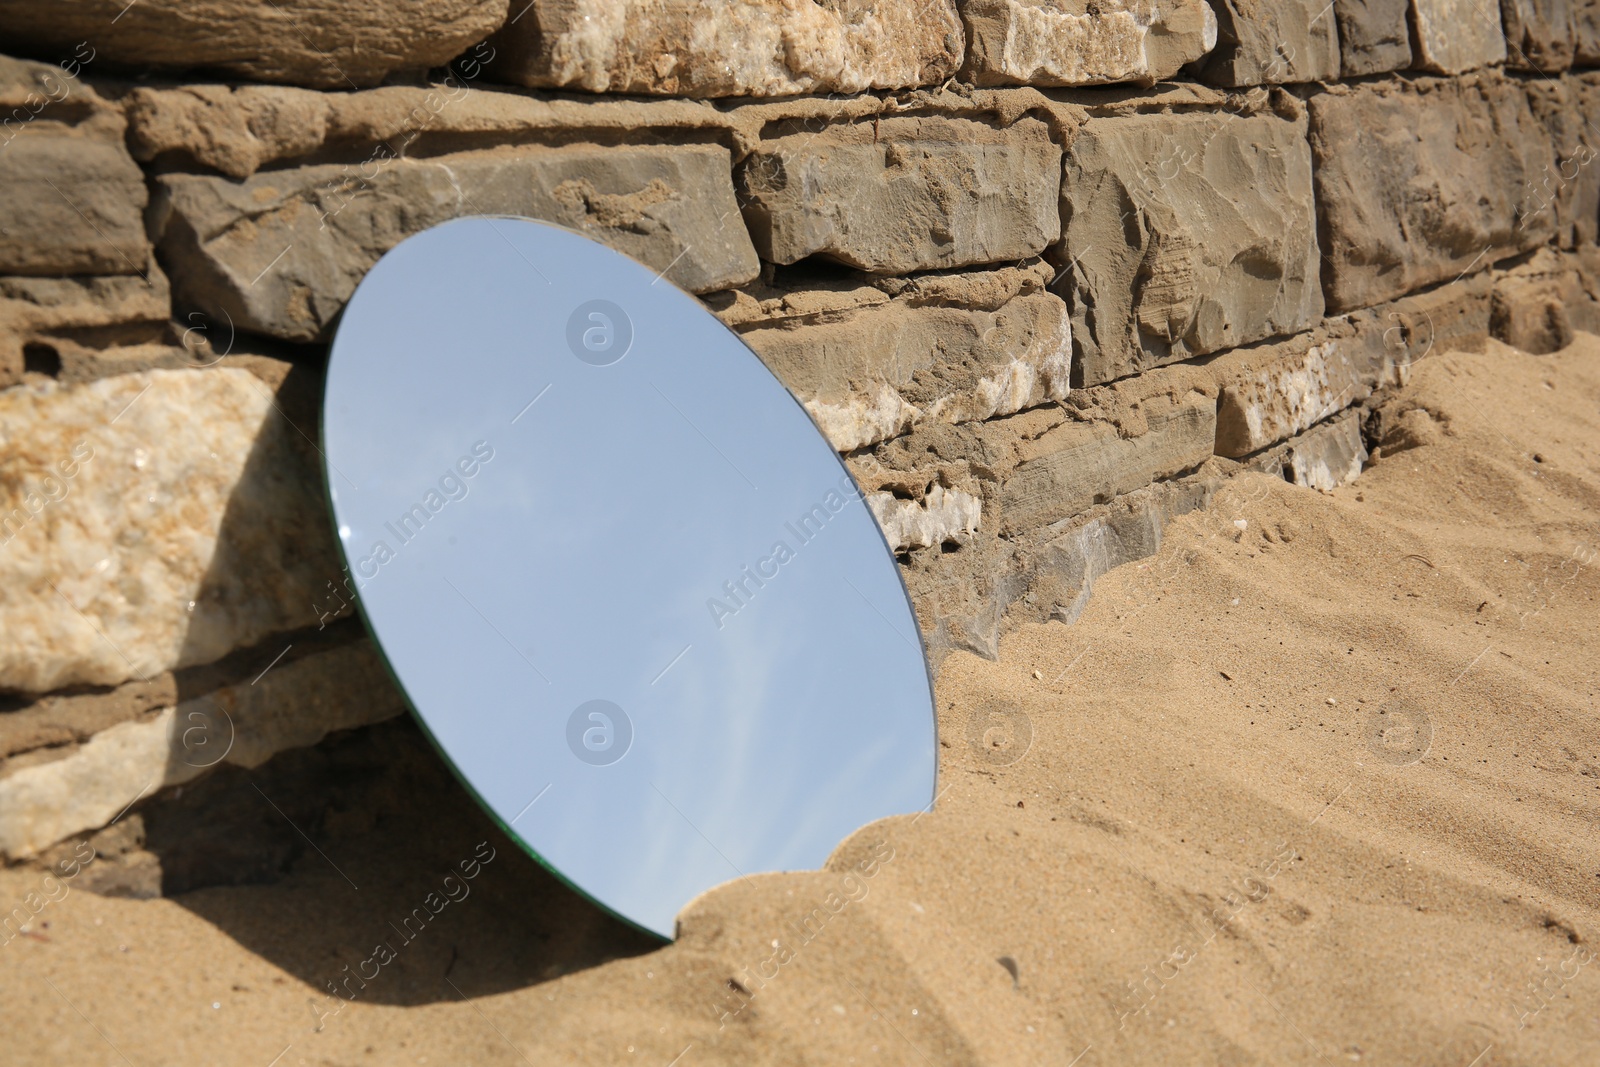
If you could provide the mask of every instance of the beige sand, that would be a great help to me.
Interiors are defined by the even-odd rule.
[[[595,912],[503,845],[457,901],[345,1004],[319,987],[359,963],[489,832],[476,812],[419,768],[405,785],[339,801],[288,877],[270,886],[207,889],[171,900],[128,901],[72,890],[0,953],[1,1060],[21,1064],[679,1063],[1429,1064],[1444,1067],[1600,1063],[1600,710],[1600,339],[1585,336],[1562,354],[1535,358],[1506,349],[1430,357],[1386,413],[1389,445],[1360,481],[1327,497],[1257,475],[1238,480],[1212,508],[1175,524],[1159,557],[1108,576],[1077,625],[1031,627],[1007,640],[999,663],[952,656],[939,679],[943,794],[932,814],[868,826],[840,850],[829,872],[753,878],[710,893],[685,912],[680,943],[660,949]],[[39,889],[38,871],[0,872],[0,901]],[[409,725],[350,741],[408,752]]]

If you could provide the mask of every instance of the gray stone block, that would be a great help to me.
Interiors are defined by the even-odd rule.
[[[1334,12],[1337,23],[1341,57],[1341,75],[1346,78],[1406,69],[1412,65],[1412,51],[1408,21],[1410,0],[1335,0]]]
[[[1340,53],[1333,5],[1325,0],[1214,0],[1219,25],[1217,45],[1201,67],[1201,78],[1210,84],[1232,87],[1334,80],[1340,76]]]
[[[815,255],[872,273],[890,274],[1020,260],[1040,254],[1059,234],[1058,202],[1061,150],[1043,121],[1027,116],[1004,128],[963,118],[909,116],[833,125],[816,132],[801,130],[766,139],[740,164],[739,183],[749,229],[762,258],[783,265]]]
[[[578,230],[665,273],[666,278],[695,293],[727,288],[753,280],[760,268],[733,198],[728,150],[712,146],[588,147],[470,153],[422,160],[383,158],[358,167],[324,165],[259,173],[241,183],[201,175],[164,175],[154,213],[160,246],[170,270],[177,305],[231,318],[239,328],[299,342],[323,339],[361,278],[385,251],[415,233],[457,216],[509,214],[544,219]]]
[[[1311,99],[1311,143],[1317,166],[1317,200],[1324,244],[1324,281],[1330,312],[1374,305],[1428,285],[1487,268],[1497,260],[1546,242],[1555,234],[1555,216],[1537,196],[1537,181],[1554,158],[1548,133],[1534,117],[1521,84],[1494,74],[1461,79],[1369,83],[1321,94]]]
[[[1322,318],[1323,304],[1305,119],[1287,119],[1274,114],[1184,113],[1091,118],[1067,154],[1062,192],[1063,244],[1058,254],[1067,261],[1058,287],[1072,312],[1076,362],[1085,385],[1104,382],[1154,366],[1306,329]]]

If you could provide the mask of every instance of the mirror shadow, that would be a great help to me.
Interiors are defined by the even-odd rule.
[[[297,628],[217,659],[204,625],[208,607],[233,608],[251,591],[294,585],[260,576],[259,567],[342,577],[326,507],[317,448],[321,374],[314,366],[277,364],[262,375],[274,388],[278,409],[257,441],[223,519],[217,551],[202,586],[185,652],[213,662],[174,672],[177,702],[208,696],[244,715],[317,715],[358,700],[386,721],[333,733],[313,746],[286,749],[252,770],[219,761],[199,778],[151,795],[116,825],[90,838],[102,856],[87,887],[115,895],[167,897],[321,993],[389,1005],[413,1005],[504,992],[661,947],[661,941],[609,915],[572,890],[514,844],[465,789],[415,724],[357,619],[319,620],[319,605],[289,606]],[[306,514],[282,515],[285,498],[313,504]],[[171,761],[191,760],[176,736]],[[318,655],[330,666],[306,669]]]

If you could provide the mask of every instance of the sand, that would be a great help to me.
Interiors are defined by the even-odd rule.
[[[1467,1067],[1600,1063],[1600,710],[1600,339],[1585,335],[1562,353],[1536,358],[1505,348],[1431,356],[1384,409],[1385,447],[1359,481],[1326,496],[1259,475],[1241,476],[1211,508],[1172,525],[1160,556],[1106,576],[1079,622],[1028,627],[1006,639],[998,663],[952,655],[938,679],[943,791],[932,813],[869,825],[842,846],[827,871],[743,879],[702,896],[681,916],[681,940],[664,948],[596,912],[508,846],[440,771],[408,722],[367,729],[305,757],[300,772],[329,780],[314,838],[275,884],[202,889],[170,899],[120,900],[72,888],[0,952],[4,1061],[21,1064],[675,1063],[1324,1064],[1359,1062]],[[439,888],[450,868],[490,853],[466,889],[407,943],[390,926]],[[41,888],[36,869],[0,871],[6,906]],[[201,787],[193,813],[229,804],[243,777]],[[323,986],[360,968],[375,975],[338,1001]],[[402,945],[386,963],[364,963],[383,939]]]

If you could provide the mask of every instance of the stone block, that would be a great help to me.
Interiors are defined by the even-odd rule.
[[[668,280],[697,293],[726,288],[753,280],[760,268],[733,197],[728,150],[715,146],[587,147],[470,153],[422,160],[387,158],[360,169],[326,165],[260,173],[241,183],[200,175],[163,175],[154,215],[159,244],[171,273],[176,304],[231,319],[239,328],[299,342],[323,339],[359,281],[383,253],[410,235],[460,215],[519,215],[549,220],[580,231],[661,271]],[[543,284],[530,273],[530,286]]]
[[[1097,504],[1201,465],[1212,455],[1216,434],[1216,405],[1214,397],[1194,393],[1175,403],[1154,401],[1145,410],[1146,433],[1126,438],[1113,425],[1104,422],[1066,423],[1029,442],[1019,453],[1023,460],[1001,487],[1000,504],[1004,532],[1016,533],[1042,527],[1078,514]]]
[[[134,68],[203,69],[240,79],[339,89],[375,85],[393,70],[422,70],[444,64],[498,29],[506,18],[507,0],[143,0],[130,4],[123,0],[0,0],[0,20],[12,48],[38,54],[70,54],[81,41],[92,44],[96,63]]]
[[[1333,4],[1322,0],[1214,0],[1219,24],[1216,46],[1200,69],[1202,79],[1211,84],[1231,87],[1335,80],[1340,75],[1340,54]]]
[[[72,835],[104,826],[138,799],[193,780],[220,764],[257,768],[279,751],[315,744],[331,732],[367,725],[404,713],[405,703],[369,644],[362,642],[281,663],[255,681],[244,680],[99,732],[54,759],[11,770],[0,764],[0,853],[11,860],[32,855]]]
[[[1591,66],[1600,65],[1600,0],[1577,0],[1574,15],[1574,64],[1580,66]]]
[[[1429,356],[1451,351],[1483,352],[1489,336],[1490,300],[1493,283],[1491,272],[1484,272],[1388,303],[1352,313],[1347,318],[1365,342],[1360,349],[1367,354],[1369,367],[1377,368],[1372,380],[1375,385],[1403,385],[1408,381],[1410,368]],[[1376,336],[1381,353],[1374,354],[1371,338]]]
[[[1360,475],[1369,457],[1362,437],[1360,412],[1350,411],[1315,427],[1291,442],[1283,458],[1283,473],[1287,479],[1298,485],[1329,492],[1353,480]]]
[[[742,336],[807,409],[835,447],[844,453],[891,438],[928,419],[954,423],[981,420],[1066,398],[1070,387],[1070,326],[1062,300],[1044,290],[1051,268],[1041,265],[973,274],[937,276],[896,285],[898,296],[867,286],[854,292],[798,291],[768,298],[747,311],[735,306],[722,313],[725,321],[733,319]]]
[[[1330,312],[1377,304],[1416,289],[1490,266],[1495,261],[1546,242],[1556,232],[1553,214],[1537,199],[1536,181],[1553,157],[1549,136],[1533,115],[1521,84],[1497,76],[1487,75],[1458,80],[1373,83],[1323,93],[1311,99],[1311,146],[1317,165],[1317,198],[1325,255],[1323,277]]]
[[[347,97],[282,86],[200,84],[171,89],[135,88],[125,102],[131,150],[137,159],[147,162],[167,157],[176,163],[209,167],[235,178],[247,177],[266,163],[308,155],[325,144],[333,102]]]
[[[1205,0],[968,0],[959,6],[969,40],[961,77],[974,85],[1077,86],[1129,82],[1148,85],[1174,76],[1183,65],[1203,57],[1217,42],[1217,17]]]
[[[494,78],[531,87],[689,97],[770,96],[906,88],[945,82],[960,69],[964,47],[963,29],[953,0],[865,5],[835,0],[707,0],[531,0],[490,42],[498,53],[490,69]]]
[[[1593,330],[1598,315],[1595,298],[1587,289],[1585,271],[1576,257],[1560,254],[1551,249],[1542,249],[1527,261],[1495,277],[1490,302],[1489,327],[1492,336],[1529,354],[1542,355],[1559,351],[1572,342],[1576,330]]]
[[[1130,115],[1090,119],[1067,154],[1062,192],[1062,256],[1068,261],[1058,287],[1071,311],[1076,364],[1083,384],[1101,383],[1151,367],[1305,329],[1320,320],[1324,311],[1305,119],[1269,114],[1186,113]]]
[[[1495,0],[1411,0],[1415,31],[1413,38],[1414,65],[1418,68],[1440,74],[1457,74],[1503,62],[1507,56],[1506,41]]]
[[[1507,45],[1507,68],[1549,74],[1562,73],[1573,65],[1577,33],[1576,21],[1581,0],[1500,0],[1502,23]]]
[[[892,551],[898,553],[913,547],[929,548],[959,542],[977,530],[981,520],[982,500],[973,494],[934,485],[920,502],[900,499],[889,493],[870,493],[864,499],[877,520]]]
[[[62,277],[0,276],[0,389],[17,383],[25,369],[27,351],[58,351],[63,344],[79,345],[82,341],[115,343],[153,341],[165,334],[171,314],[169,283],[152,256],[146,260],[145,274]]]
[[[319,463],[306,432],[315,433],[313,419],[292,426],[281,412],[299,405],[246,370],[219,367],[207,370],[158,371],[107,378],[82,386],[31,383],[0,393],[0,632],[0,689],[40,692],[71,685],[110,685],[190,664],[205,663],[276,632],[307,626],[317,617],[311,603],[340,572],[325,504]]]
[[[818,132],[797,130],[764,140],[739,166],[739,180],[746,220],[761,258],[783,265],[815,255],[868,272],[890,274],[1027,259],[1041,253],[1059,233],[1058,204],[1061,150],[1043,121],[1027,116],[1004,128],[964,118],[906,116],[829,126]]]
[[[1587,116],[1600,114],[1600,75],[1588,74],[1555,78],[1532,78],[1524,83],[1534,115],[1541,121],[1552,142],[1553,156],[1532,179],[1536,202],[1553,212],[1559,245],[1565,248],[1596,243],[1600,215],[1600,135]]]
[[[397,155],[429,156],[460,150],[463,145],[516,143],[565,144],[659,143],[664,140],[703,140],[729,134],[730,114],[697,101],[551,98],[478,88],[452,73],[443,83],[426,87],[390,86],[349,93],[327,93],[282,86],[192,84],[174,88],[135,88],[124,100],[134,158],[156,163],[159,169],[212,169],[236,178],[246,178],[265,165],[285,160],[337,156],[363,162],[350,164],[350,172]]]
[[[1286,342],[1228,353],[1208,365],[1219,382],[1215,454],[1238,459],[1285,440],[1370,395],[1373,385],[1362,372],[1364,338],[1328,336],[1325,330]]]
[[[1406,69],[1412,65],[1412,50],[1408,19],[1410,0],[1334,0],[1334,14],[1337,23],[1341,57],[1340,74],[1346,78]]]
[[[122,115],[88,86],[59,66],[0,58],[0,150],[0,272],[4,275],[102,275],[143,273],[150,256],[142,216],[148,198],[143,175],[126,150]],[[7,18],[0,6],[0,24]]]

